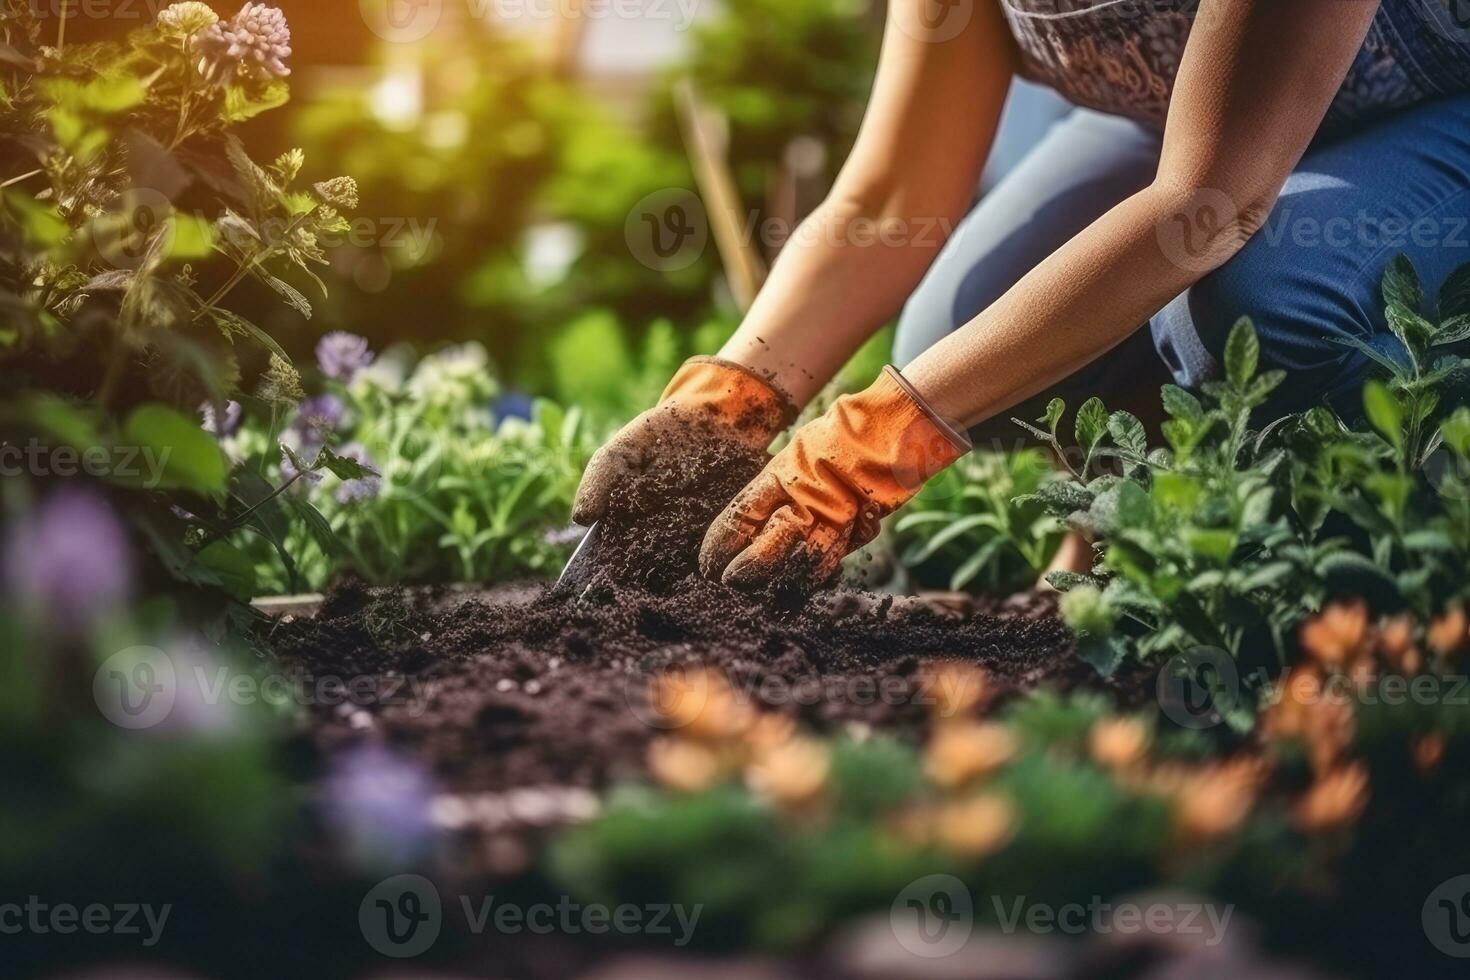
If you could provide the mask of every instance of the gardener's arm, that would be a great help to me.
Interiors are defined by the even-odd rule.
[[[1379,0],[1203,0],[1175,83],[1158,174],[1151,185],[1118,205],[1046,260],[972,321],[916,359],[903,373],[936,412],[969,427],[1043,390],[1123,340],[1178,294],[1233,256],[1266,220],[1283,185],[1317,131],[1371,23]]]
[[[989,418],[1050,386],[1122,341],[1169,301],[1228,259],[1258,230],[1319,126],[1375,15],[1379,0],[1202,0],[1174,88],[1160,166],[1152,185],[1121,203],[1044,261],[986,310],[898,373],[891,370],[867,391],[840,399],[827,414],[802,429],[710,527],[701,554],[701,570],[735,585],[753,585],[792,573],[833,571],[841,557],[876,534],[878,520],[908,500],[924,481],[970,448],[959,430]],[[1170,237],[1181,221],[1195,241]]]
[[[890,4],[877,77],[857,141],[829,196],[792,235],[741,326],[719,355],[771,377],[801,405],[820,389],[867,338],[896,313],[923,275],[972,198],[992,142],[1014,67],[1010,34],[996,2],[936,8],[943,14],[936,28],[924,19],[933,0],[896,0]],[[965,23],[953,37],[948,36],[964,16]]]

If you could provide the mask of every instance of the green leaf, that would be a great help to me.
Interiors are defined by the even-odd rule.
[[[950,589],[960,592],[977,576],[995,560],[997,555],[1008,543],[1005,537],[997,535],[985,543],[968,559],[956,569],[951,578]]]
[[[1104,637],[1086,637],[1077,643],[1077,653],[1080,659],[1092,666],[1102,678],[1106,679],[1113,675],[1126,657],[1128,649],[1127,640],[1122,636],[1113,635]]]
[[[176,260],[185,260],[205,258],[211,254],[214,241],[214,227],[210,222],[194,215],[183,213],[176,213],[168,219],[167,242],[167,257]]]
[[[232,123],[246,121],[263,112],[282,106],[289,101],[290,93],[289,85],[284,81],[277,79],[266,84],[258,94],[252,95],[239,85],[231,85],[226,88],[220,117],[226,122]]]
[[[151,403],[140,406],[131,413],[124,424],[120,451],[137,450],[156,464],[156,468],[145,471],[138,479],[149,488],[178,488],[213,494],[224,491],[227,471],[226,459],[212,436],[203,430],[198,421],[161,405]],[[121,481],[137,485],[130,477]]]
[[[1386,305],[1398,304],[1410,311],[1420,310],[1423,302],[1422,288],[1418,274],[1410,259],[1406,255],[1401,253],[1390,262],[1385,271],[1381,285],[1382,295]]]
[[[1429,343],[1435,331],[1435,327],[1424,317],[1402,304],[1397,302],[1387,305],[1385,312],[1386,318],[1392,332],[1412,351],[1419,350]]]
[[[323,514],[301,493],[282,493],[279,499],[283,499],[288,507],[296,514],[323,552],[330,556],[335,556],[343,553],[344,548],[341,540]]]
[[[1424,528],[1407,533],[1403,539],[1404,547],[1409,551],[1453,553],[1457,550],[1453,537],[1446,530],[1435,528]]]
[[[1318,561],[1316,571],[1325,581],[1328,593],[1332,595],[1354,595],[1361,596],[1378,606],[1395,602],[1401,596],[1398,585],[1392,576],[1375,562],[1363,555],[1352,551],[1343,550],[1327,554]]]
[[[1142,422],[1130,412],[1120,410],[1112,413],[1108,420],[1108,432],[1119,447],[1141,458],[1146,457],[1148,451],[1147,436]]]
[[[257,587],[254,560],[237,546],[225,540],[216,540],[199,552],[195,559],[197,565],[212,574],[224,589],[237,599],[248,602],[255,596]]]
[[[1440,317],[1444,319],[1454,318],[1463,315],[1470,315],[1470,262],[1455,269],[1447,278],[1441,287],[1438,303]]]
[[[1440,423],[1440,430],[1446,443],[1458,455],[1463,458],[1470,458],[1470,407],[1461,406]]]
[[[99,445],[101,441],[98,431],[96,418],[89,408],[69,401],[57,395],[46,393],[34,393],[23,398],[20,403],[20,412],[28,421],[50,437],[79,450]]]
[[[1052,398],[1048,403],[1043,417],[1039,420],[1049,432],[1055,435],[1059,423],[1065,412],[1066,406],[1065,401],[1060,398]]]
[[[1078,410],[1075,422],[1074,433],[1078,444],[1085,452],[1090,453],[1106,432],[1108,416],[1103,403],[1097,396],[1088,399]]]
[[[1410,376],[1403,366],[1378,349],[1360,338],[1352,336],[1328,338],[1330,342],[1354,348],[1367,356],[1389,372],[1392,377],[1403,379]]]
[[[1396,448],[1402,447],[1403,437],[1403,416],[1401,407],[1397,399],[1382,382],[1374,380],[1365,385],[1363,394],[1365,411],[1368,419],[1375,429]]]
[[[1161,390],[1162,403],[1165,410],[1172,418],[1194,422],[1200,421],[1204,415],[1204,408],[1196,397],[1185,389],[1172,384],[1164,384]]]
[[[322,447],[315,465],[326,469],[339,478],[345,480],[361,479],[380,475],[375,470],[363,465],[354,459],[338,455],[327,447]]]
[[[1436,347],[1452,345],[1470,339],[1470,314],[1458,314],[1443,321],[1434,333],[1431,346]]]
[[[1229,560],[1236,544],[1236,535],[1232,530],[1189,527],[1183,530],[1181,536],[1187,546],[1196,554],[1206,559],[1222,563]]]
[[[1247,317],[1242,317],[1233,327],[1228,337],[1224,353],[1227,380],[1236,388],[1244,389],[1255,374],[1259,361],[1259,342],[1251,320]]]

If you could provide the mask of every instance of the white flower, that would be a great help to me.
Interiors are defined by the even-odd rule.
[[[184,2],[173,3],[158,12],[156,22],[160,31],[164,36],[182,38],[190,36],[202,29],[214,24],[219,20],[218,16],[208,5],[197,0],[184,0]]]
[[[497,388],[490,374],[488,355],[483,346],[475,341],[445,348],[422,359],[408,382],[408,391],[414,398],[436,404],[474,406],[490,398]]]

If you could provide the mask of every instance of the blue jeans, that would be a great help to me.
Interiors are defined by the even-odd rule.
[[[1386,266],[1398,253],[1406,253],[1419,270],[1430,304],[1447,274],[1470,259],[1470,96],[1457,95],[1405,110],[1312,147],[1289,179],[1266,225],[1224,266],[1206,275],[1152,318],[1149,327],[1034,401],[1061,394],[1073,408],[1090,394],[1126,408],[1125,387],[1151,386],[1146,397],[1157,403],[1157,382],[1171,380],[1188,388],[1217,375],[1226,336],[1239,316],[1251,316],[1261,340],[1263,368],[1284,368],[1289,376],[1263,411],[1281,415],[1325,400],[1347,413],[1357,410],[1359,388],[1374,366],[1367,355],[1333,342],[1332,337],[1357,336],[1394,357],[1401,352],[1385,321],[1378,284]],[[1160,136],[1135,122],[1078,108],[1057,123],[961,222],[903,311],[895,340],[894,360],[900,367],[983,310],[1042,260],[1124,198],[1150,184],[1160,155]],[[1004,417],[1036,413],[1029,402],[980,430],[1008,434]]]

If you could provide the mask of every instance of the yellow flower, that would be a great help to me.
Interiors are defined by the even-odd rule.
[[[1366,650],[1370,641],[1369,615],[1366,601],[1356,600],[1350,603],[1338,602],[1330,604],[1317,616],[1303,624],[1300,631],[1300,641],[1303,648],[1320,663],[1329,667],[1342,666]]]
[[[953,788],[990,773],[1010,760],[1016,752],[1016,739],[1010,729],[998,723],[967,723],[942,725],[935,732],[926,752],[925,770],[931,781],[942,787]]]
[[[1324,831],[1353,822],[1360,816],[1368,801],[1368,775],[1364,766],[1355,763],[1335,770],[1319,778],[1298,802],[1294,812],[1295,822],[1302,828],[1309,831]]]
[[[938,808],[934,820],[934,835],[939,845],[956,854],[968,858],[977,858],[991,854],[1003,847],[1013,836],[1016,820],[1015,810],[1009,800],[996,794],[986,794],[946,803]]]
[[[706,745],[685,738],[673,737],[657,739],[650,743],[648,751],[648,764],[650,772],[657,781],[670,788],[684,792],[699,792],[713,786],[724,774],[724,766],[718,753]]]
[[[1091,729],[1089,743],[1091,756],[1100,766],[1116,770],[1128,768],[1144,759],[1151,739],[1149,728],[1136,718],[1110,718],[1097,721]]]

